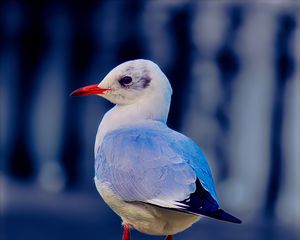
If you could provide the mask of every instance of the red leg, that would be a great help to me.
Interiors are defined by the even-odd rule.
[[[165,240],[173,240],[173,236],[172,235],[168,235]]]
[[[126,224],[123,225],[124,228],[123,233],[122,240],[130,240],[130,225]]]

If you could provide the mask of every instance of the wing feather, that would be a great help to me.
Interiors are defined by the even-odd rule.
[[[165,124],[158,122],[153,121],[113,131],[106,135],[96,155],[95,168],[95,173],[97,180],[108,185],[111,190],[119,197],[125,201],[138,201],[174,210],[204,215],[226,221],[240,223],[240,220],[220,209],[210,169],[205,157],[198,146],[191,140],[185,136],[168,128]]]
[[[203,186],[218,203],[210,170],[205,158],[199,147],[188,138],[181,134],[170,129],[166,125],[156,122],[116,130],[106,135],[96,156],[95,166],[97,179],[101,181],[109,184],[114,193],[126,201],[141,201],[168,207],[181,208],[184,204],[179,202],[188,198],[192,193],[196,191],[196,179],[198,178]]]

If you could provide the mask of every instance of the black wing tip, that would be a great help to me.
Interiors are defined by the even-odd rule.
[[[221,209],[218,209],[217,211],[212,214],[212,218],[213,217],[217,219],[233,223],[240,224],[243,222],[239,219],[235,217]]]
[[[197,178],[196,183],[196,191],[190,195],[188,199],[185,200],[180,202],[186,205],[182,211],[185,211],[191,213],[198,214],[214,218],[216,219],[239,224],[243,221],[231,215],[220,208],[217,202],[205,188],[204,190],[204,188],[200,182],[199,178]]]

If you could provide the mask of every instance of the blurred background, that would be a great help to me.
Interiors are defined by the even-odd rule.
[[[57,240],[68,239],[121,239],[122,229],[119,218],[105,205],[94,187],[93,148],[97,127],[104,114],[112,105],[99,97],[69,98],[69,93],[79,87],[99,82],[115,66],[129,59],[144,58],[155,61],[170,79],[174,92],[168,122],[169,126],[186,134],[199,144],[209,160],[215,180],[218,194],[223,208],[242,219],[243,225],[234,225],[205,218],[188,230],[177,235],[174,239],[299,239],[300,229],[300,36],[299,28],[300,1],[277,0],[243,1],[193,1],[183,0],[141,1],[135,0],[121,1],[24,1],[8,0],[0,3],[0,203],[1,222],[0,238],[6,240],[29,239]],[[133,239],[163,239],[163,237],[148,236],[133,232]]]

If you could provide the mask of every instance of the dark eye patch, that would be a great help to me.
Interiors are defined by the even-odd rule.
[[[122,77],[119,81],[120,85],[124,87],[130,85],[132,82],[132,78],[129,76],[126,76]]]

